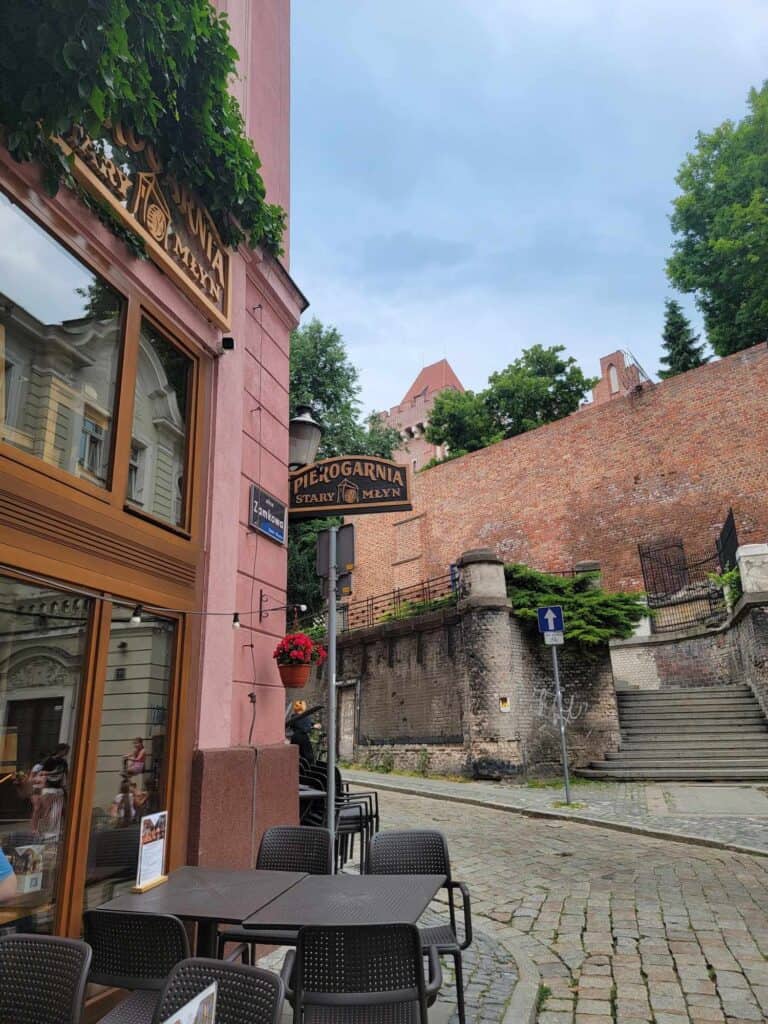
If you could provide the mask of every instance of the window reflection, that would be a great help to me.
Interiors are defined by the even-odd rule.
[[[119,361],[124,300],[0,193],[0,230],[14,242],[0,253],[0,440],[100,487],[108,487],[116,384]]]
[[[187,439],[187,406],[192,360],[172,344],[147,321],[143,321],[141,328],[128,482],[127,498],[129,502],[174,525],[183,525],[185,512],[184,495],[184,473]]]
[[[51,931],[58,883],[62,866],[63,838],[69,806],[71,751],[77,729],[77,711],[84,666],[84,655],[91,600],[76,598],[51,588],[29,585],[0,575],[0,844],[16,875],[17,895],[0,905],[0,931]]]
[[[131,625],[131,609],[115,607],[113,611],[102,717],[100,727],[85,899],[86,907],[95,907],[136,881],[140,817],[165,808],[166,725],[172,666],[174,622],[144,613],[139,625]]]

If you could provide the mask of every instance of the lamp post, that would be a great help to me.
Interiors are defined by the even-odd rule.
[[[314,462],[321,438],[323,428],[313,417],[310,406],[297,406],[296,414],[289,422],[289,469],[292,471]]]

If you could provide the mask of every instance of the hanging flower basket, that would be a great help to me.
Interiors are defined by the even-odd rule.
[[[311,664],[278,664],[278,670],[284,687],[289,688],[297,688],[304,687],[308,681],[311,669]]]
[[[301,633],[286,635],[275,648],[273,655],[278,664],[278,668],[283,685],[287,688],[305,687],[309,677],[312,664],[322,665],[328,655],[325,649],[321,644],[314,642],[308,635]]]

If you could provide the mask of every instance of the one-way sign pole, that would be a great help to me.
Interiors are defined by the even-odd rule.
[[[566,804],[570,805],[570,787],[567,744],[565,728],[557,651],[557,647],[563,644],[564,638],[564,622],[562,610],[559,606],[537,608],[538,625],[546,644],[551,646],[554,679],[561,743]]]
[[[558,712],[561,742],[566,804],[570,805],[571,801],[570,796],[570,788],[567,745],[563,712],[562,696],[559,675],[559,669],[557,651],[557,645],[551,646],[555,688]]]

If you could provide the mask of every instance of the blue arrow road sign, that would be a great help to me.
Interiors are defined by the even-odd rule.
[[[550,606],[537,608],[538,620],[538,628],[541,633],[559,632],[563,632],[564,628],[563,614],[561,606]]]

